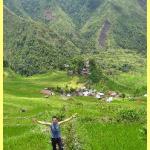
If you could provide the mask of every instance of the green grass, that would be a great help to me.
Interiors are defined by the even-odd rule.
[[[35,118],[42,120],[51,121],[51,116],[56,115],[63,116],[63,119],[68,117],[77,111],[78,115],[78,118],[62,126],[62,135],[65,142],[67,144],[66,149],[69,149],[70,145],[72,144],[75,150],[79,147],[78,149],[95,150],[146,150],[146,141],[141,139],[139,130],[146,122],[146,116],[141,112],[146,111],[146,101],[141,99],[137,101],[129,101],[128,99],[122,100],[117,100],[110,103],[102,102],[94,98],[90,97],[75,97],[67,99],[59,95],[52,96],[46,99],[43,95],[39,94],[40,90],[48,86],[56,86],[58,85],[63,87],[67,84],[71,83],[70,87],[71,86],[81,86],[76,84],[78,77],[68,77],[65,72],[56,71],[47,73],[48,74],[37,75],[30,77],[22,77],[14,73],[9,70],[5,70],[4,73],[4,150],[20,150],[24,149],[33,150],[39,150],[43,149],[47,150],[51,149],[51,145],[49,143],[50,139],[50,135],[47,130],[48,128],[44,126],[36,124],[33,124],[32,119]],[[117,113],[123,109],[135,109],[140,115],[140,120],[136,122],[131,123],[127,123],[119,122],[114,121],[117,116]],[[21,112],[21,109],[25,109],[27,112]],[[109,122],[109,118],[113,118],[113,120]],[[71,130],[68,130],[69,126],[71,126]],[[72,142],[68,143],[70,139]]]
[[[95,88],[98,89],[103,89],[103,91],[107,91],[112,90],[117,91],[123,93],[127,94],[125,95],[136,96],[144,96],[142,95],[146,94],[147,89],[146,82],[147,79],[145,73],[141,73],[137,72],[139,73],[127,72],[129,73],[121,73],[118,75],[112,75],[107,78],[109,79],[105,81],[101,81],[100,83],[94,85]]]

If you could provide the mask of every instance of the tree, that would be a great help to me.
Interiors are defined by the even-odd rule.
[[[103,76],[101,71],[100,68],[98,68],[94,59],[91,59],[89,62],[90,67],[89,70],[90,68],[90,73],[88,77],[90,81],[91,79],[92,83],[96,83],[100,81]]]
[[[7,60],[3,60],[3,67],[9,67],[8,61]]]

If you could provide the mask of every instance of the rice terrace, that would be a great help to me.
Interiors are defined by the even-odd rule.
[[[124,1],[120,0],[44,0],[4,0],[4,72],[3,76],[4,80],[3,120],[4,126],[4,150],[55,150],[57,144],[57,149],[72,150],[146,150],[147,146],[147,78],[146,74],[147,60],[146,51],[147,47],[146,42],[146,0],[128,0]],[[61,136],[59,130],[61,126]]]

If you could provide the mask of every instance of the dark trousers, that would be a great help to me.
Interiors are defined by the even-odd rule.
[[[61,138],[51,138],[51,139],[53,150],[56,150],[56,145],[58,145],[59,149],[59,150],[63,150],[63,146]]]

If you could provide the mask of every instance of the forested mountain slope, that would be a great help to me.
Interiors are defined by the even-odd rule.
[[[75,56],[79,54],[79,49],[70,41],[64,37],[61,36],[48,28],[46,25],[35,22],[32,20],[27,20],[17,16],[9,10],[6,8],[4,8],[4,15],[7,17],[4,17],[4,25],[5,23],[4,29],[5,33],[4,34],[4,59],[8,61],[9,65],[17,72],[22,73],[20,74],[31,75],[37,73],[41,73],[53,68],[60,68],[62,64],[66,63]]]
[[[48,70],[52,68],[61,68],[63,64],[71,60],[74,56],[89,54],[98,54],[109,49],[116,49],[116,54],[118,49],[127,49],[130,51],[140,52],[141,56],[146,53],[146,0],[134,0],[130,1],[128,0],[124,1],[120,0],[75,0],[77,1],[69,0],[25,0],[4,0],[4,33],[5,45],[4,50],[5,58],[13,69],[22,74],[30,75]],[[23,71],[22,68],[26,68]]]

